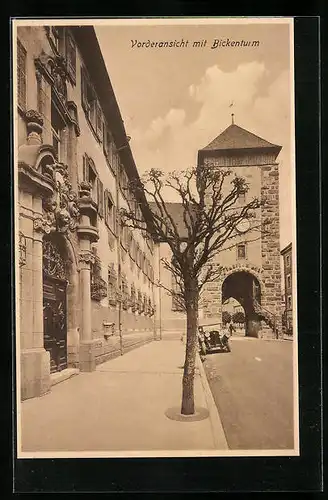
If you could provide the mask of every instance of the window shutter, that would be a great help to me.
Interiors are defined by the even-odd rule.
[[[105,155],[106,157],[107,155],[107,126],[105,120],[103,123],[103,151]]]
[[[96,105],[96,132],[97,134],[99,139],[102,140],[102,131],[103,127],[102,112],[99,102],[97,100]]]
[[[18,100],[18,104],[25,109],[26,105],[26,84],[27,80],[26,75],[26,50],[18,39],[17,46],[17,86]]]
[[[107,141],[107,153],[109,162],[112,168],[113,168],[113,140],[111,135],[108,131],[107,133],[108,136]]]
[[[108,209],[108,191],[106,188],[104,191],[104,216],[105,222],[108,226],[108,216],[109,218]]]
[[[104,193],[103,184],[102,182],[98,177],[97,182],[97,189],[98,207],[98,212],[101,218],[102,217],[104,216]]]
[[[85,153],[83,156],[83,180],[87,182],[89,182],[89,173],[88,168],[89,168],[87,156]]]
[[[82,106],[85,112],[89,113],[89,106],[87,96],[87,81],[85,71],[81,66],[81,100]]]
[[[113,230],[116,235],[117,232],[117,214],[116,207],[114,204],[112,209],[113,219]]]
[[[76,74],[76,50],[75,43],[73,40],[71,35],[67,32],[66,35],[66,50],[67,68],[68,72],[72,78],[75,84]]]

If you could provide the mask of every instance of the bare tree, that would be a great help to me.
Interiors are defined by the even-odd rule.
[[[148,232],[156,241],[168,243],[172,253],[172,260],[163,259],[164,267],[174,274],[177,286],[174,290],[168,290],[183,305],[187,319],[187,329],[181,413],[185,415],[195,414],[194,396],[194,385],[195,363],[198,344],[197,340],[198,312],[200,297],[205,284],[217,280],[222,270],[220,266],[213,263],[213,257],[219,252],[236,245],[236,228],[240,222],[246,219],[253,219],[249,229],[256,240],[264,229],[266,222],[256,219],[256,211],[265,201],[255,198],[243,205],[238,202],[239,196],[249,190],[249,186],[244,178],[234,175],[229,183],[228,177],[233,173],[229,170],[199,166],[185,171],[174,171],[165,176],[161,170],[151,169],[143,178],[131,183],[130,188],[138,201],[146,198],[150,202],[143,212],[148,213],[149,219],[147,225],[137,209],[137,211],[131,206],[129,210],[121,210],[122,220],[125,225]],[[183,227],[182,231],[169,208],[170,204],[166,200],[167,189],[173,191],[180,201],[182,209]]]

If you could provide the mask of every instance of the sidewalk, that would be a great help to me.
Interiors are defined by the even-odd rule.
[[[199,361],[195,377],[195,401],[196,407],[208,408],[209,417],[196,421],[179,421],[168,418],[164,412],[173,407],[181,407],[182,378],[185,346],[178,340],[165,340],[152,342],[127,353],[122,356],[99,365],[95,371],[90,373],[82,373],[52,387],[52,391],[43,397],[27,400],[21,403],[21,456],[32,457],[47,451],[47,456],[56,451],[55,456],[63,456],[65,452],[90,452],[93,456],[98,452],[121,455],[130,450],[137,457],[139,452],[146,452],[186,450],[192,456],[192,450],[226,450],[227,445],[221,424],[208,385],[203,368]]]

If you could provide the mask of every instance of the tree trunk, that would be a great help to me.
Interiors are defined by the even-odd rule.
[[[186,306],[187,322],[187,330],[186,349],[184,369],[182,385],[182,397],[181,414],[186,415],[190,415],[195,413],[194,394],[194,385],[195,365],[197,349],[198,345],[197,340],[198,312],[198,292],[196,283],[192,283],[189,291],[188,289],[188,298]]]

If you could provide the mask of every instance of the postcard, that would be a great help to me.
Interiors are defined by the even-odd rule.
[[[107,457],[299,456],[297,334],[297,306],[293,19],[289,18],[214,18],[84,19],[13,19],[13,91],[16,272],[17,458]]]

